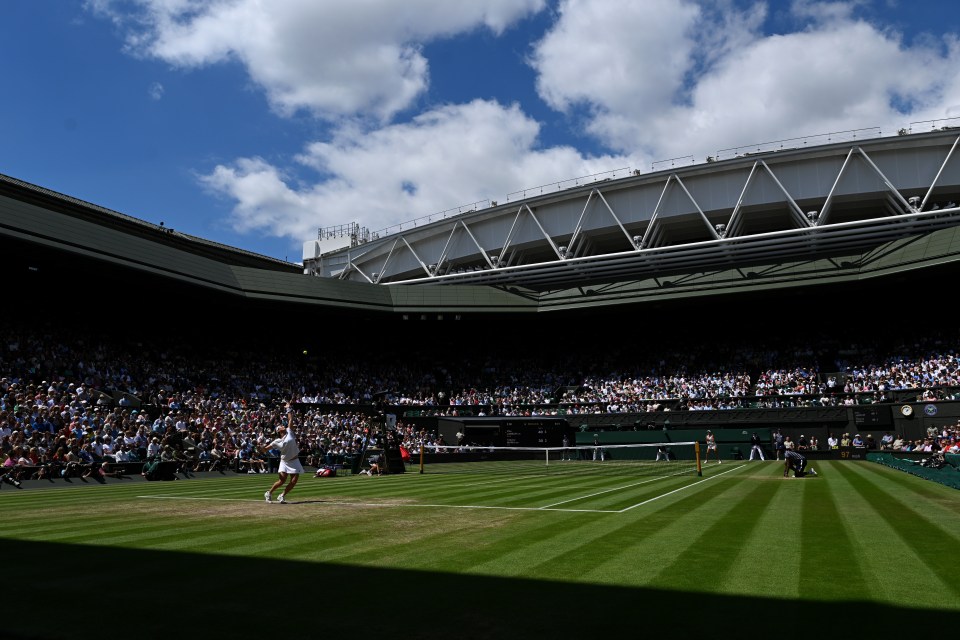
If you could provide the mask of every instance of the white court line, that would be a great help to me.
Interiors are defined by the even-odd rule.
[[[372,507],[417,508],[437,508],[470,509],[533,511],[547,510],[551,511],[593,513],[620,513],[620,511],[608,510],[578,509],[545,509],[538,507],[516,507],[472,505],[424,504],[403,504],[348,502],[317,500],[300,501],[300,504],[320,502],[325,505]],[[259,502],[263,500],[254,500],[246,498],[222,498],[202,497],[141,495],[136,497],[150,499],[185,500],[224,501]],[[299,504],[296,502],[289,502],[286,504]]]
[[[648,479],[643,481],[609,489],[586,495],[581,496],[547,505],[539,508],[546,510],[558,505],[564,504],[575,501],[589,498],[611,492],[634,487],[682,474],[683,473],[687,473],[690,471],[684,471],[671,474]]]
[[[637,507],[642,506],[659,499],[670,495],[680,491],[688,489],[702,483],[721,476],[746,466],[747,465],[741,465],[729,470],[703,479],[692,484],[674,490],[649,499],[618,511],[617,513],[622,513]]]

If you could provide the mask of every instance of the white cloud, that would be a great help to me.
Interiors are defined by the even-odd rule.
[[[607,112],[663,110],[670,103],[691,63],[691,52],[695,45],[687,33],[700,13],[696,5],[665,0],[651,0],[641,3],[627,3],[602,0],[567,0],[559,6],[559,19],[551,31],[538,43],[532,62],[538,73],[538,89],[545,102],[562,111],[577,103],[589,103]]]
[[[370,114],[384,121],[409,106],[428,86],[428,64],[419,47],[435,38],[448,37],[482,27],[499,34],[513,22],[543,8],[545,0],[472,0],[466,4],[444,0],[357,0],[350,2],[297,0],[132,0],[141,10],[134,14],[127,13],[128,4],[115,0],[87,0],[89,8],[112,19],[125,30],[128,49],[138,55],[161,59],[179,67],[197,67],[238,60],[258,86],[262,87],[274,109],[285,116],[304,109],[324,118]]]
[[[530,58],[540,99],[556,110],[584,117],[583,130],[615,153],[596,158],[570,147],[545,147],[540,124],[529,117],[529,105],[482,100],[434,108],[405,123],[390,123],[395,113],[410,108],[429,83],[429,62],[422,53],[422,44],[483,28],[497,34],[544,6],[544,0],[485,0],[461,4],[438,0],[357,0],[351,3],[311,0],[125,0],[141,8],[136,23],[111,0],[88,0],[89,7],[112,18],[126,34],[130,51],[183,67],[200,67],[228,61],[240,62],[282,115],[306,109],[332,126],[320,142],[305,142],[302,153],[288,164],[251,157],[220,165],[201,178],[211,190],[234,201],[233,222],[238,229],[303,240],[319,227],[356,221],[373,230],[484,198],[498,199],[518,189],[626,166],[647,167],[650,160],[693,155],[698,162],[724,148],[799,136],[876,126],[888,134],[911,121],[960,116],[960,43],[955,36],[917,38],[908,44],[895,30],[857,18],[866,0],[835,2],[796,0],[789,5],[737,0],[559,0],[554,24],[536,41]],[[777,24],[793,23],[793,31],[763,33],[770,7],[790,13]]]
[[[164,86],[159,82],[152,82],[148,88],[148,93],[149,97],[153,100],[158,101],[163,98],[164,90]]]
[[[591,113],[587,128],[609,146],[631,154],[643,149],[660,158],[692,154],[699,160],[719,149],[791,137],[877,126],[888,133],[929,112],[943,113],[958,101],[945,96],[956,95],[956,50],[944,55],[928,43],[906,46],[898,34],[854,18],[859,2],[820,3],[804,0],[793,4],[794,17],[803,27],[792,33],[764,36],[759,30],[766,12],[759,3],[739,14],[725,2],[657,2],[652,13],[627,11],[614,2],[569,0],[562,4],[560,20],[538,45],[534,63],[540,73],[539,90],[547,101],[561,109],[576,101],[584,102]],[[618,72],[600,71],[584,82],[584,61],[601,68],[605,60]]]
[[[388,126],[369,133],[351,126],[340,130],[331,141],[310,144],[298,159],[301,164],[317,171],[324,178],[311,186],[300,187],[280,169],[260,159],[241,159],[230,165],[221,165],[203,178],[204,183],[219,194],[235,200],[234,219],[238,231],[259,231],[300,240],[313,236],[317,228],[356,221],[374,231],[401,222],[479,200],[500,198],[518,189],[551,183],[563,178],[588,175],[630,165],[630,158],[607,156],[587,159],[570,147],[536,150],[540,127],[515,105],[506,107],[495,102],[478,100],[464,105],[447,106],[420,115],[410,123]]]

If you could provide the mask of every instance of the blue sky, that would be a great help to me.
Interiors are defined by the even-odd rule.
[[[649,171],[655,161],[686,156],[701,161],[721,148],[875,126],[885,135],[916,122],[960,116],[960,22],[943,1],[753,2],[742,0],[647,0],[630,3],[607,0],[405,0],[271,0],[89,0],[85,2],[5,0],[0,42],[6,73],[0,88],[0,173],[212,240],[295,262],[318,227],[355,222],[375,231],[400,222],[484,199],[502,200],[516,190],[624,167]]]

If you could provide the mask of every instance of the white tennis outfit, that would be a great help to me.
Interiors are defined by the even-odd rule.
[[[279,438],[275,440],[270,444],[270,448],[280,450],[280,461],[278,470],[280,473],[295,474],[300,474],[304,473],[302,466],[298,458],[299,454],[299,449],[292,429],[288,428],[283,438]]]

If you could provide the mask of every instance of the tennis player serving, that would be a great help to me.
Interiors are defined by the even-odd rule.
[[[266,502],[271,504],[273,492],[286,483],[278,499],[279,504],[286,503],[286,495],[290,493],[298,482],[299,475],[303,473],[303,469],[299,459],[299,449],[293,429],[293,409],[288,402],[286,406],[287,414],[287,426],[278,425],[277,430],[278,437],[270,443],[264,446],[262,450],[278,449],[280,452],[279,473],[278,479],[264,495]]]

